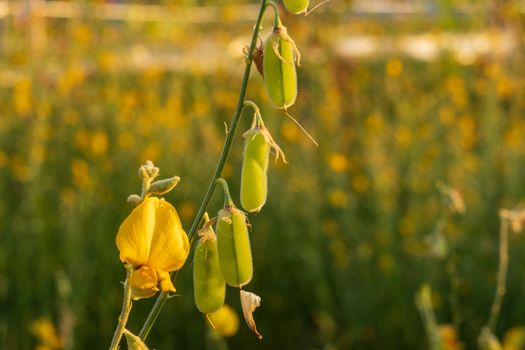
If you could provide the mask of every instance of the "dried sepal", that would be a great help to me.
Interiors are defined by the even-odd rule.
[[[260,340],[262,336],[257,329],[255,321],[253,317],[253,313],[256,308],[260,306],[261,298],[257,295],[251,292],[247,292],[240,289],[240,295],[241,305],[243,310],[243,314],[246,322],[248,326]]]
[[[264,79],[263,57],[264,53],[263,45],[261,44],[255,48],[253,56],[253,60],[257,69],[257,70]]]
[[[281,56],[280,49],[280,45],[282,45],[281,41],[276,40],[272,42],[272,47],[276,55],[280,59],[285,63],[292,65],[295,63],[300,66],[301,55],[293,39],[288,35],[287,28],[283,26],[275,28],[273,33],[277,35],[280,39],[290,44],[292,47],[293,56],[291,61]]]
[[[200,240],[203,241],[214,239],[216,239],[216,235],[213,229],[213,226],[216,222],[217,218],[212,218],[210,221],[209,216],[207,212],[203,215],[204,223],[200,229],[198,230],[197,234]]]
[[[247,131],[242,135],[245,140],[245,144],[256,136],[257,134],[261,134],[264,138],[266,142],[270,147],[271,151],[275,158],[275,163],[281,158],[284,163],[288,164],[284,153],[280,146],[275,142],[268,129],[263,125],[251,129]]]
[[[264,43],[263,43],[261,38],[259,36],[259,41],[260,43],[254,47],[253,52],[252,59],[260,75],[264,78],[263,60],[264,50]],[[244,56],[246,60],[247,63],[249,59],[249,51],[250,47],[249,45],[245,45],[242,50]]]

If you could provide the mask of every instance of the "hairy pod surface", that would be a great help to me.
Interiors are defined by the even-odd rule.
[[[294,14],[299,14],[304,13],[306,12],[309,5],[309,0],[283,0],[283,3],[286,9],[290,12]]]
[[[279,108],[287,108],[294,104],[297,97],[297,76],[296,72],[295,59],[298,52],[293,41],[287,34],[286,27],[281,26],[275,28],[265,41],[263,59],[263,66],[265,86],[271,101]]]
[[[211,234],[206,237],[201,237],[196,246],[195,251],[193,268],[194,296],[195,303],[200,312],[208,314],[218,310],[224,303],[226,287],[225,282],[220,269],[217,240],[215,235],[210,227]]]
[[[252,128],[243,135],[245,139],[243,160],[241,176],[240,198],[242,207],[249,212],[259,212],[266,202],[267,196],[267,174],[270,151],[270,145],[263,131],[259,128]]]
[[[248,231],[245,214],[240,210],[234,207],[227,206],[219,211],[217,223],[217,239],[221,272],[227,284],[234,287],[242,287],[251,281],[253,273],[253,269],[251,249]]]

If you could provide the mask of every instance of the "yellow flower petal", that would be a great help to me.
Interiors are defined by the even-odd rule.
[[[132,297],[134,300],[142,298],[147,298],[153,296],[158,290],[157,286],[158,282],[156,271],[151,268],[147,266],[143,266],[135,271],[134,270],[128,282],[130,284],[132,291]]]
[[[131,291],[131,297],[133,300],[137,300],[143,298],[149,298],[153,296],[157,291],[157,289],[142,289],[132,288]]]
[[[141,266],[146,264],[150,251],[150,247],[155,227],[155,211],[158,205],[159,199],[155,197],[149,197],[134,209],[121,225],[116,238],[116,244],[120,252],[120,257],[121,261],[126,262],[134,266]]]
[[[171,280],[170,276],[168,272],[160,271],[155,271],[157,272],[158,284],[160,288],[160,290],[166,292],[170,291],[171,292],[175,292],[176,290],[171,281]]]
[[[189,244],[187,235],[183,229],[178,215],[174,207],[169,203],[161,199],[156,203],[155,220],[155,226],[148,260],[146,264],[156,270],[168,272],[174,271],[180,269],[184,263],[189,253]]]

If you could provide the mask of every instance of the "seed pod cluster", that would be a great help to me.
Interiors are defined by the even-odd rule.
[[[230,204],[219,211],[217,222],[217,239],[219,255],[220,267],[223,276],[226,283],[233,287],[241,287],[247,284],[251,281],[253,274],[253,269],[251,248],[245,213]]]
[[[225,282],[220,269],[217,241],[216,236],[211,227],[205,226],[199,233],[200,238],[196,246],[195,250],[193,268],[194,298],[197,308],[203,313],[209,314],[219,309],[224,303],[226,287]]]
[[[229,192],[228,185],[224,179],[218,178],[215,182],[224,188],[225,206],[220,210],[216,219],[216,236],[207,224],[208,230],[206,234],[201,236],[196,248],[194,262],[195,303],[200,311],[207,314],[212,314],[221,308],[224,303],[225,285],[239,288],[244,317],[250,328],[258,337],[262,338],[256,327],[253,312],[261,303],[260,297],[243,289],[253,278],[253,267],[252,254],[246,214],[235,206]],[[295,103],[298,94],[296,66],[300,61],[300,53],[278,17],[278,10],[275,4],[271,2],[276,14],[274,28],[263,44],[248,56],[252,57],[263,78],[271,102],[279,108],[285,110]],[[266,203],[268,192],[268,184],[267,173],[270,154],[273,149],[276,160],[281,156],[286,164],[284,154],[264,125],[258,108],[252,101],[244,101],[244,107],[249,106],[255,110],[254,120],[250,129],[244,133],[243,162],[241,173],[240,198],[242,208],[248,212],[259,212]],[[285,5],[290,12],[297,13],[306,12],[310,0],[286,0]]]
[[[296,61],[298,65],[300,61],[300,55],[293,40],[287,33],[287,29],[281,24],[278,26],[274,27],[273,31],[267,38],[264,45],[263,62],[264,79],[266,88],[271,101],[275,105],[279,108],[286,109],[294,104],[296,100],[298,91],[297,84]]]
[[[262,123],[258,125],[252,125],[252,128],[243,134],[244,139],[243,158],[241,177],[240,197],[242,208],[249,212],[259,212],[266,202],[267,196],[267,174],[270,150],[274,149],[277,158],[281,155],[286,163],[284,154],[280,148],[275,142],[266,127]]]

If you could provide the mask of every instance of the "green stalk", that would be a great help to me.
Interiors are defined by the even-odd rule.
[[[123,334],[129,315],[132,306],[131,297],[131,288],[129,280],[133,271],[133,267],[129,265],[126,266],[127,275],[126,280],[124,283],[124,293],[122,309],[121,314],[118,319],[118,324],[116,329],[110,346],[110,350],[114,350],[118,349],[119,344]]]
[[[274,12],[274,29],[279,28],[282,26],[279,15],[278,6],[272,1],[268,1],[266,5],[265,6],[265,11],[267,7],[272,7],[272,8]]]
[[[221,184],[223,188],[224,192],[224,198],[225,206],[234,206],[234,204],[232,198],[230,194],[228,185],[226,181],[222,178],[220,177],[216,181],[215,180],[216,184]]]
[[[508,218],[503,216],[500,211],[500,231],[499,254],[499,264],[497,278],[497,284],[493,302],[491,306],[489,318],[486,325],[492,334],[495,330],[496,324],[501,310],[501,306],[506,292],[506,283],[509,259],[508,251],[509,237],[508,238],[509,230],[509,222]]]
[[[253,102],[249,100],[246,100],[242,109],[241,114],[245,108],[250,107],[252,108],[255,114],[254,120],[252,124],[252,128],[255,126],[259,127],[264,126],[264,122],[260,113],[260,111],[257,105]]]
[[[461,324],[462,320],[461,313],[461,306],[459,296],[460,282],[460,277],[458,272],[457,267],[455,256],[451,253],[446,264],[446,270],[448,275],[451,291],[449,299],[451,304],[452,322],[453,326],[456,331],[458,336],[460,335]]]
[[[258,36],[261,28],[261,24],[266,8],[266,0],[261,0],[261,5],[256,22],[254,27],[247,60],[240,91],[238,103],[229,129],[226,138],[220,158],[205,195],[188,234],[189,241],[191,241],[197,230],[200,221],[206,210],[216,185],[216,181],[220,176],[228,156],[237,126],[240,120],[246,94],[247,87],[253,60],[253,55],[256,48]],[[168,298],[168,292],[161,292],[146,319],[140,331],[139,336],[144,342],[158,317]],[[172,273],[172,280],[175,280],[177,273]]]

